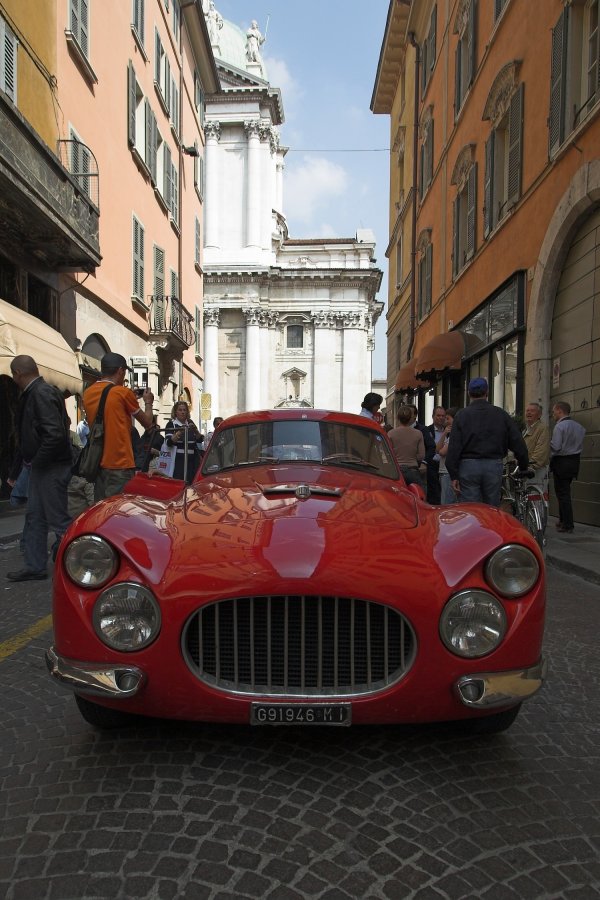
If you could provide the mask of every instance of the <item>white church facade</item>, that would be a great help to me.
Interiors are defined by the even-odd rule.
[[[290,406],[316,407],[359,412],[361,400],[371,388],[371,359],[374,346],[374,327],[384,305],[375,299],[383,277],[374,260],[375,240],[370,229],[358,230],[353,238],[290,238],[283,210],[283,174],[286,149],[280,145],[279,128],[283,121],[281,92],[269,84],[260,50],[263,39],[254,21],[246,33],[220,16],[212,0],[205,0],[204,9],[223,92],[207,97],[205,131],[204,251],[203,258],[204,290],[203,316],[205,392],[210,395],[211,414],[225,416],[244,410]]]

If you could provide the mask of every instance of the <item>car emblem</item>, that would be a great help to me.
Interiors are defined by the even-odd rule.
[[[304,500],[308,499],[311,495],[311,491],[309,485],[301,485],[296,488],[295,492],[295,496],[300,500]]]

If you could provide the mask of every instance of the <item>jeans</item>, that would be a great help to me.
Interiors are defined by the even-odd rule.
[[[441,503],[445,505],[459,502],[457,495],[452,487],[450,476],[447,472],[439,474],[441,490]]]
[[[46,571],[48,552],[48,532],[54,532],[57,545],[71,522],[67,509],[67,487],[71,477],[71,463],[60,463],[41,469],[32,467],[30,475],[26,525],[24,532],[24,554],[25,568],[29,571],[40,573]]]
[[[460,502],[482,502],[496,507],[500,507],[503,470],[503,459],[462,459],[459,466]]]

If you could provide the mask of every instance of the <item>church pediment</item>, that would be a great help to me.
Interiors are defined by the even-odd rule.
[[[260,78],[220,60],[216,60],[217,66],[222,88],[225,89],[253,87],[263,89],[270,87],[268,82]]]

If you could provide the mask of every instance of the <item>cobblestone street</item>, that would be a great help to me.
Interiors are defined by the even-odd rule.
[[[549,614],[546,647],[551,669],[545,689],[525,706],[511,730],[494,738],[467,738],[448,728],[357,727],[353,729],[264,729],[152,722],[140,727],[101,734],[83,722],[70,695],[47,677],[43,655],[52,635],[48,629],[36,636],[34,625],[49,614],[50,583],[3,587],[0,632],[3,645],[29,628],[33,638],[0,661],[4,719],[0,764],[3,835],[0,844],[0,895],[11,900],[57,898],[274,898],[424,898],[591,898],[600,896],[599,662],[594,640],[600,626],[600,607],[594,586],[551,569]],[[0,561],[1,578],[15,551],[4,552]]]

